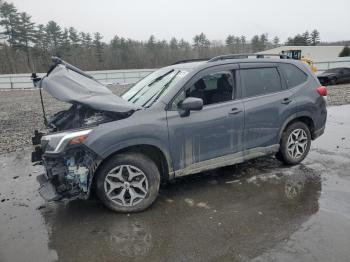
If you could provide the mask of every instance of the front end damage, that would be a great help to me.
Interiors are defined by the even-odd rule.
[[[74,199],[78,198],[85,199],[89,197],[92,186],[94,175],[98,166],[102,161],[92,149],[87,147],[84,143],[88,138],[90,132],[98,126],[113,121],[117,121],[129,117],[139,108],[112,93],[109,89],[79,69],[58,58],[53,58],[53,65],[47,74],[42,78],[32,75],[34,85],[39,88],[46,130],[42,132],[35,131],[32,141],[35,150],[32,154],[32,161],[35,165],[40,164],[45,167],[45,174],[38,177],[38,181],[41,185],[39,191],[43,198],[47,200]],[[41,89],[45,91],[60,101],[72,104],[69,109],[54,114],[49,120],[46,116]]]
[[[50,143],[47,139],[50,135],[41,137],[39,144],[34,144],[43,133],[36,132],[32,140],[36,150],[32,154],[32,162],[43,165],[45,169],[45,174],[39,175],[37,179],[40,184],[39,194],[48,201],[53,201],[65,199],[86,199],[89,197],[95,172],[101,160],[98,156],[83,144],[74,145],[69,145],[69,142],[62,141],[67,138],[62,138],[58,143],[66,143],[68,148],[61,151],[59,148],[50,149]],[[74,137],[69,141],[73,141]]]

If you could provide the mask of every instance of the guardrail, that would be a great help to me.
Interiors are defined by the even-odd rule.
[[[317,73],[322,73],[322,72],[331,68],[342,67],[349,67],[350,69],[350,60],[338,60],[336,61],[324,61],[314,62],[314,64],[317,68]]]
[[[129,70],[117,70],[95,71],[88,71],[87,73],[91,75],[96,79],[101,82],[105,84],[131,84],[136,82],[147,75],[154,71],[156,69],[133,69]],[[32,75],[29,73],[27,74],[16,74],[0,75],[0,89],[26,89],[34,87],[30,77]],[[45,73],[40,73],[36,75],[42,76],[46,75]]]

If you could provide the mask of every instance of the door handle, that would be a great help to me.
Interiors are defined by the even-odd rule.
[[[236,114],[240,113],[243,111],[241,109],[237,108],[232,108],[229,112],[229,114],[233,115]]]
[[[284,98],[281,103],[284,104],[288,105],[288,104],[292,102],[293,101],[289,98]]]

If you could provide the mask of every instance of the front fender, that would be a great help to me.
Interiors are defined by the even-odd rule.
[[[170,174],[173,173],[173,166],[169,150],[169,145],[167,124],[164,111],[159,110],[155,110],[151,112],[136,112],[132,117],[118,121],[107,123],[97,127],[90,133],[88,138],[84,143],[89,148],[98,155],[101,159],[105,159],[119,151],[132,146],[137,146],[146,145],[155,147],[161,151],[167,162]]]
[[[168,166],[169,170],[169,174],[173,172],[173,167],[170,155],[170,153],[166,145],[161,141],[157,139],[149,137],[141,137],[143,138],[139,138],[131,139],[114,144],[113,145],[108,147],[105,151],[101,152],[100,156],[104,159],[112,155],[117,152],[132,146],[139,146],[144,145],[153,146],[157,148],[162,152],[166,159]]]

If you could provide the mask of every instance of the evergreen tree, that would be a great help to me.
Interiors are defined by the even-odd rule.
[[[173,51],[174,50],[178,49],[178,40],[174,37],[170,40],[170,44],[169,42],[170,46],[170,47]]]
[[[183,39],[182,38],[179,42],[178,46],[180,46],[178,47],[184,50],[189,50],[190,48],[190,43],[189,43]]]
[[[235,39],[234,35],[228,35],[225,41],[226,46],[230,46],[234,44],[234,37]]]
[[[304,41],[304,45],[309,46],[311,44],[311,40],[310,35],[308,31],[307,31],[303,33],[302,36]]]
[[[236,53],[235,42],[235,36],[233,35],[228,35],[225,41],[225,44],[227,48],[228,48],[230,53]]]
[[[244,54],[246,51],[246,38],[243,34],[240,38],[241,46],[242,49],[241,49]]]
[[[19,14],[13,4],[10,4],[6,2],[4,2],[0,7],[0,18],[1,16],[0,25],[5,29],[0,33],[2,34],[2,38],[6,39],[10,47],[15,47],[18,43],[18,38],[19,34],[18,29],[20,22]]]
[[[193,38],[193,42],[194,42],[193,46],[197,48],[208,48],[210,45],[210,41],[209,41],[204,33],[200,33],[202,34],[197,35]]]
[[[348,45],[346,45],[341,52],[340,51],[339,57],[345,57],[350,56],[350,49]]]
[[[69,31],[69,39],[74,48],[79,47],[79,45],[81,41],[81,38],[80,40],[78,32],[75,28],[71,27],[70,27],[68,31]]]
[[[61,43],[60,48],[62,51],[61,55],[62,54],[69,56],[71,56],[71,52],[70,54],[71,48],[71,43],[69,35],[69,29],[65,28],[64,29],[62,35],[62,39]]]
[[[306,44],[305,39],[301,34],[297,34],[297,35],[293,37],[289,37],[286,43],[286,45],[299,46],[305,46]]]
[[[19,14],[20,20],[20,22],[17,27],[18,37],[18,41],[16,44],[17,48],[24,50],[26,54],[27,60],[27,64],[29,68],[33,68],[32,67],[30,60],[30,48],[35,42],[35,33],[36,35],[35,25],[31,20],[31,16],[24,12],[23,12]]]
[[[95,32],[97,33],[94,33],[94,37],[93,44],[95,48],[97,60],[99,64],[102,64],[104,62],[103,57],[103,43],[100,41],[104,38],[103,37],[99,32]]]
[[[150,49],[152,52],[155,48],[156,44],[156,40],[154,35],[151,35],[148,40],[146,45],[148,49]]]
[[[311,45],[315,46],[319,44],[320,42],[320,32],[319,34],[318,29],[317,31],[316,29],[312,31],[310,37],[311,40],[310,41]]]
[[[260,34],[259,43],[259,51],[263,51],[267,49],[268,41],[268,34],[266,33],[261,35]]]
[[[254,52],[254,53],[262,50],[260,50],[261,45],[260,44],[260,40],[258,35],[255,35],[251,40],[251,44],[252,52]]]
[[[39,24],[36,28],[34,38],[35,47],[41,50],[42,51],[47,50],[47,45],[46,30],[44,25],[43,24]]]
[[[81,45],[85,48],[90,48],[92,45],[92,40],[91,35],[90,33],[80,32],[79,35]]]
[[[204,33],[200,33],[202,34],[196,35],[193,39],[193,46],[197,53],[200,58],[206,56],[207,54],[206,50],[210,47],[210,41],[209,41]]]
[[[241,41],[240,37],[235,37],[234,40],[234,44],[236,49],[236,53],[240,53],[241,51]]]
[[[60,55],[58,51],[59,48],[62,43],[62,30],[60,26],[54,21],[49,21],[46,26],[45,28],[46,36],[46,40],[49,46],[49,50],[53,53],[52,54],[59,56]]]
[[[278,36],[275,36],[273,40],[273,44],[275,48],[276,47],[280,46],[280,40]]]

